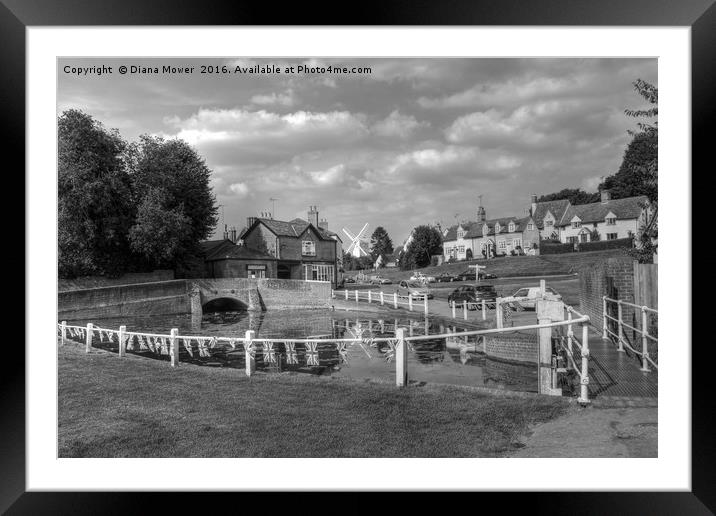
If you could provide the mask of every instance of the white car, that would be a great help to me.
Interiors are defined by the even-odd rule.
[[[527,288],[522,288],[516,291],[511,297],[526,297],[526,300],[518,301],[521,307],[535,309],[536,300],[540,295],[540,287],[529,287]],[[562,296],[551,287],[545,287],[545,295],[546,299],[557,300],[562,300]]]
[[[433,276],[428,276],[424,274],[421,272],[415,272],[410,278],[411,281],[416,281],[422,283],[427,283],[436,282],[436,278]]]
[[[433,299],[433,295],[428,288],[424,285],[416,282],[410,281],[401,281],[396,288],[396,292],[401,296],[406,298],[410,293],[414,297],[421,298],[425,296],[429,299]]]

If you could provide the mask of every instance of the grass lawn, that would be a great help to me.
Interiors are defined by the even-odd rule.
[[[456,387],[423,385],[400,389],[388,384],[319,378],[303,374],[258,374],[249,380],[242,371],[186,365],[173,369],[165,362],[132,356],[121,359],[115,354],[99,351],[85,355],[81,345],[71,343],[59,349],[58,435],[60,457],[501,457],[513,452],[531,424],[549,421],[573,409],[565,399],[533,396],[519,397],[492,394]]]

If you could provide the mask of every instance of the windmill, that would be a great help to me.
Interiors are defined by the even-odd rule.
[[[370,254],[361,246],[362,241],[361,238],[365,231],[368,226],[367,222],[355,237],[350,231],[343,227],[343,232],[348,236],[351,241],[351,243],[348,248],[347,252],[358,258],[362,255],[367,256]]]

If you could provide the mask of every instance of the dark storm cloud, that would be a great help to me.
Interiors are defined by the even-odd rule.
[[[644,106],[631,85],[638,77],[656,84],[656,59],[250,59],[155,60],[76,59],[60,61],[60,65],[135,64],[146,66],[211,64],[243,67],[262,64],[324,66],[332,65],[370,67],[370,73],[350,75],[320,74],[165,75],[80,77],[59,73],[58,113],[69,108],[82,109],[132,140],[145,133],[185,139],[203,155],[213,172],[212,183],[229,225],[241,226],[246,217],[271,208],[270,197],[276,198],[277,218],[305,217],[307,206],[318,204],[332,229],[385,226],[397,244],[403,241],[413,226],[424,223],[450,224],[460,218],[473,218],[479,194],[490,216],[522,215],[532,192],[539,194],[581,186],[593,190],[600,178],[618,169],[634,120],[624,116],[624,109]]]

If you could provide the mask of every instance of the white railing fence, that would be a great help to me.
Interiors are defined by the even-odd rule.
[[[578,401],[584,404],[589,403],[588,390],[588,329],[589,318],[569,308],[570,319],[563,321],[499,328],[429,335],[405,336],[405,328],[396,328],[394,337],[347,338],[313,339],[279,339],[257,338],[254,331],[247,331],[244,337],[230,337],[183,335],[175,327],[167,334],[128,331],[125,326],[120,326],[118,330],[103,328],[90,323],[85,326],[68,325],[65,320],[57,325],[60,346],[64,346],[68,339],[83,342],[85,346],[85,352],[90,352],[95,337],[101,342],[116,343],[119,357],[124,357],[127,351],[148,351],[161,355],[169,355],[172,368],[179,366],[180,346],[193,358],[195,349],[200,357],[212,356],[217,347],[234,350],[243,347],[246,375],[251,376],[256,370],[256,355],[260,350],[264,364],[274,364],[281,360],[288,364],[298,364],[299,352],[307,366],[319,366],[318,349],[329,350],[338,356],[340,361],[347,361],[349,348],[356,346],[370,358],[374,358],[369,348],[377,348],[378,356],[390,362],[395,361],[396,385],[402,387],[408,384],[408,351],[414,351],[412,342],[428,340],[453,340],[458,336],[464,339],[471,337],[529,330],[539,330],[539,340],[540,356],[553,357],[552,329],[566,326],[571,337],[566,347],[578,346],[582,360],[579,372],[582,383],[581,395]],[[548,372],[551,365],[540,360],[540,378],[548,375],[556,386],[556,371]],[[581,324],[582,338],[581,342],[573,336],[571,329],[574,324]],[[545,386],[544,380],[539,380],[538,393],[556,394]]]
[[[650,372],[652,367],[658,370],[658,363],[653,357],[658,357],[658,310],[645,306],[641,306],[621,300],[613,299],[603,296],[603,304],[602,337],[613,341],[617,346],[618,351],[623,352],[627,349],[639,356],[642,364],[641,371]],[[632,320],[633,324],[629,324],[628,319],[625,315],[625,310],[633,316]],[[640,341],[641,349],[637,349],[636,341]],[[631,330],[632,338],[628,337]]]
[[[356,302],[365,301],[369,303],[377,303],[383,306],[391,306],[397,309],[401,306],[407,306],[410,311],[414,311],[415,308],[421,308],[425,314],[429,314],[429,303],[428,296],[408,295],[401,295],[396,292],[392,293],[386,293],[382,291],[375,292],[371,290],[357,290],[351,291],[347,289],[340,291],[332,291],[332,298],[342,297],[347,301],[354,301]]]

